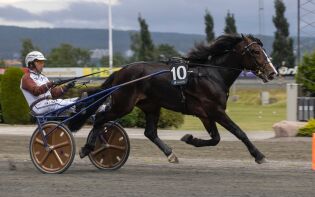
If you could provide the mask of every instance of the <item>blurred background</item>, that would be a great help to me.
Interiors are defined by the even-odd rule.
[[[314,117],[313,102],[315,83],[315,0],[237,0],[233,1],[225,0],[161,0],[157,1],[149,0],[65,0],[61,1],[45,0],[0,0],[0,102],[2,109],[6,107],[2,100],[6,97],[1,89],[6,71],[11,68],[19,68],[23,71],[25,54],[33,50],[42,51],[48,58],[44,74],[53,79],[74,77],[102,70],[108,71],[93,77],[95,87],[102,82],[111,72],[118,70],[126,64],[137,61],[158,61],[162,58],[167,58],[177,56],[184,56],[198,43],[210,44],[217,37],[223,34],[251,34],[261,39],[268,54],[279,71],[280,75],[278,79],[264,85],[252,73],[242,73],[231,89],[228,109],[228,113],[243,129],[251,131],[264,130],[272,130],[272,125],[282,120],[307,121]],[[197,118],[179,115],[178,124],[165,124],[162,128],[174,128],[188,130],[203,130],[203,126]],[[125,120],[125,126],[143,126],[143,123],[129,120],[143,116],[134,109],[134,114]],[[293,104],[288,104],[288,93],[288,84],[298,84],[296,89],[292,90],[294,95]],[[5,123],[13,123],[5,119],[5,113],[0,113],[1,121]],[[307,101],[299,101],[299,97],[308,97]],[[286,109],[290,105],[294,109]],[[166,119],[173,115],[168,116],[166,111]]]

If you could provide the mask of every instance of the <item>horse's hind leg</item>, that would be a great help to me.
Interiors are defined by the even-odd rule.
[[[128,102],[122,102],[118,109],[114,104],[110,110],[111,111],[106,111],[97,113],[95,117],[95,119],[92,130],[91,131],[91,136],[92,136],[88,142],[81,148],[80,153],[80,158],[82,158],[86,156],[94,149],[94,145],[98,134],[102,132],[104,128],[104,124],[109,121],[115,120],[127,114],[132,111],[134,105],[133,104],[133,100],[129,98]]]
[[[215,121],[206,119],[200,119],[205,127],[207,131],[210,135],[212,139],[207,140],[196,138],[194,138],[191,134],[187,134],[180,139],[185,142],[187,142],[186,143],[197,147],[210,146],[216,146],[220,141],[220,135],[216,126]]]
[[[93,151],[95,142],[99,133],[103,130],[103,127],[105,123],[111,120],[115,120],[117,118],[115,114],[114,113],[104,112],[99,112],[101,113],[97,113],[95,119],[92,130],[90,131],[92,136],[89,141],[87,141],[85,145],[81,148],[80,153],[79,151],[80,158],[84,158],[86,156],[92,151]]]
[[[159,119],[160,109],[160,108],[151,112],[145,112],[146,124],[144,135],[151,141],[156,145],[157,145],[160,150],[168,157],[168,161],[171,163],[178,163],[178,159],[174,153],[173,152],[171,148],[160,139],[157,133],[157,124]]]

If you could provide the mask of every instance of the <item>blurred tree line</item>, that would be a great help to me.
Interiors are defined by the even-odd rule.
[[[237,34],[237,28],[235,22],[234,14],[233,14],[228,11],[227,15],[225,19],[225,23],[226,25],[224,29],[224,33],[229,34]]]
[[[306,96],[315,96],[315,49],[312,53],[306,54],[304,55],[302,60],[298,67],[298,71],[296,77],[296,79],[297,83],[302,84],[303,87],[305,91]]]
[[[180,56],[180,55],[173,46],[172,46],[168,44],[163,44],[156,46],[154,44],[152,40],[151,35],[148,28],[148,24],[146,22],[144,18],[142,18],[139,14],[138,20],[140,27],[140,31],[137,33],[131,34],[131,45],[130,47],[133,52],[133,56],[131,58],[132,61],[158,61],[162,58],[168,58],[176,56]]]
[[[294,67],[295,63],[295,59],[293,51],[293,40],[289,35],[289,23],[288,23],[286,18],[284,15],[286,8],[284,2],[281,0],[275,0],[274,5],[275,3],[275,16],[273,16],[273,22],[276,28],[276,30],[274,34],[275,38],[273,44],[273,50],[271,55],[273,63],[278,67],[283,66],[290,67]]]
[[[89,66],[90,64],[91,57],[91,53],[89,50],[80,48],[73,47],[72,45],[64,43],[62,43],[59,47],[52,49],[50,53],[45,55],[47,59],[47,66],[50,67],[78,67]],[[40,51],[41,51],[39,47],[38,47],[33,44],[31,39],[26,39],[22,40],[22,47],[20,52],[21,56],[21,61],[24,67],[26,66],[24,60],[26,55],[30,52],[35,50]]]
[[[138,19],[139,27],[140,27],[139,31],[130,35],[131,43],[130,48],[132,52],[132,56],[128,57],[116,52],[113,56],[113,62],[114,66],[119,67],[134,61],[158,61],[162,59],[176,56],[180,56],[180,53],[176,50],[174,46],[165,43],[158,45],[154,45],[149,29],[149,26],[144,18],[139,14]],[[276,28],[272,54],[271,54],[274,64],[278,67],[285,64],[285,66],[294,67],[293,40],[289,36],[289,24],[284,16],[285,8],[284,2],[281,0],[274,0],[275,8],[275,16],[273,16],[273,21]],[[82,67],[87,66],[91,67],[97,65],[105,66],[108,65],[109,56],[104,56],[96,63],[91,60],[91,53],[88,49],[77,48],[67,43],[63,43],[51,50],[50,54],[46,54],[48,61],[46,66],[55,67]],[[205,42],[210,43],[215,39],[214,28],[214,21],[210,11],[206,8],[204,16],[205,31],[206,37]],[[225,19],[225,25],[223,30],[225,34],[237,34],[236,20],[233,13],[228,10]],[[22,62],[24,62],[24,58],[27,53],[33,50],[40,50],[40,48],[34,45],[30,39],[25,39],[22,41],[21,58]]]
[[[175,48],[175,47],[166,43],[155,45],[151,37],[148,24],[143,17],[139,14],[138,20],[140,28],[139,32],[130,35],[131,43],[130,49],[132,50],[132,57],[127,57],[118,52],[113,55],[113,65],[116,67],[120,67],[131,62],[138,61],[157,61],[168,58],[173,57],[180,56],[180,54]],[[96,64],[91,62],[91,53],[88,49],[77,48],[69,44],[65,43],[61,43],[58,47],[52,49],[50,53],[45,55],[48,60],[46,65],[49,67],[92,67]],[[205,21],[205,32],[207,36],[206,41],[209,43],[215,39],[213,18],[208,10],[206,10],[204,19]],[[26,55],[31,51],[36,50],[41,51],[41,49],[33,44],[31,39],[23,39],[20,53],[21,55],[21,61],[24,67],[25,65],[24,60]],[[236,29],[235,24],[234,15],[230,15],[230,13],[228,13],[226,21],[226,25],[225,29]],[[103,56],[98,63],[103,66],[108,65],[109,60],[109,56]],[[0,67],[2,65],[0,60]]]
[[[5,63],[4,60],[0,60],[0,68],[4,68],[5,67]]]

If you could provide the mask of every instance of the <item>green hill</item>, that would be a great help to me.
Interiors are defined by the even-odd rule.
[[[0,59],[7,59],[18,58],[21,46],[21,39],[30,38],[36,46],[38,46],[43,52],[47,53],[53,48],[57,47],[61,43],[68,43],[76,47],[79,47],[87,49],[106,49],[108,46],[108,33],[106,29],[82,29],[60,28],[25,28],[9,26],[0,26]],[[173,33],[169,33],[151,32],[154,43],[159,44],[166,43],[174,46],[178,51],[186,53],[193,47],[196,42],[200,42],[205,39],[205,35]],[[114,52],[119,52],[123,54],[130,49],[130,34],[135,31],[129,31],[113,30],[113,44]],[[315,49],[315,38],[301,38],[302,51],[308,50],[309,51]],[[268,53],[271,53],[273,38],[272,36],[262,36],[261,38]],[[249,33],[248,31],[243,33]]]
[[[8,26],[0,26],[0,58],[14,58],[18,57],[21,46],[21,39],[30,38],[36,46],[45,52],[49,52],[52,48],[56,47],[61,43],[68,43],[74,46],[89,49],[106,49],[108,46],[108,32],[104,29],[72,29],[58,28],[54,29],[48,28],[24,28]],[[178,51],[187,52],[195,43],[203,40],[205,36],[201,35],[180,34],[174,33],[153,33],[152,36],[155,44],[167,43],[175,46]],[[123,31],[113,30],[113,44],[114,52],[118,52],[125,53],[130,48],[130,35],[134,31]]]

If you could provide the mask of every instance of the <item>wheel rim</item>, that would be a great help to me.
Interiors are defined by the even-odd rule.
[[[97,167],[104,169],[114,169],[118,167],[125,162],[127,154],[129,150],[129,146],[127,137],[123,131],[118,127],[113,125],[107,127],[105,127],[103,132],[97,138],[95,145],[94,151],[91,152],[89,156]]]
[[[73,152],[72,141],[69,133],[65,131],[62,127],[58,127],[47,137],[48,149],[46,150],[43,142],[41,133],[38,131],[35,135],[32,142],[32,154],[33,160],[37,166],[39,168],[45,172],[49,173],[61,171],[64,169],[71,160]],[[46,133],[53,129],[58,125],[55,124],[51,125],[45,125],[43,128]]]

